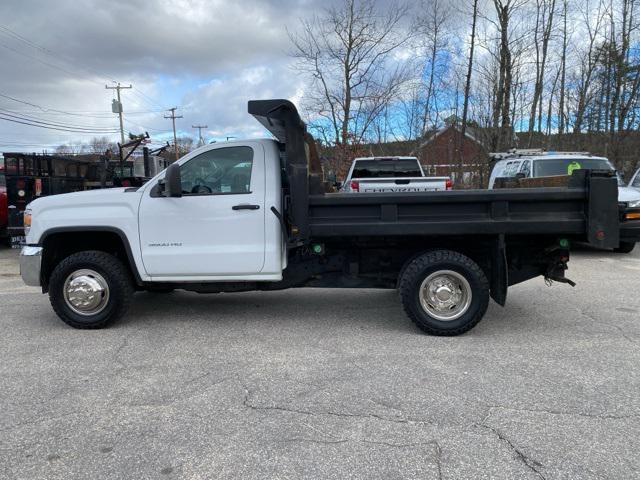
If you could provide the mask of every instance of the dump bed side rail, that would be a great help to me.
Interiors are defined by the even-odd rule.
[[[310,197],[309,220],[312,237],[361,236],[444,235],[502,234],[511,235],[555,234],[581,237],[595,246],[612,249],[618,245],[619,237],[617,206],[616,179],[607,173],[583,171],[577,174],[570,188],[507,189],[393,194],[363,194],[355,196],[347,194],[314,195]]]

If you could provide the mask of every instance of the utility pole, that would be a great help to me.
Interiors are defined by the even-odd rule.
[[[202,135],[202,129],[205,129],[209,127],[206,125],[192,125],[192,128],[197,129],[198,129],[198,135],[199,137],[198,146],[203,146],[205,143],[204,139]]]
[[[121,144],[125,143],[124,137],[123,118],[123,110],[121,100],[120,89],[131,89],[133,85],[125,86],[121,86],[119,81],[116,86],[111,86],[105,85],[106,89],[117,90],[117,102],[114,100],[112,103],[112,109],[113,113],[118,113],[119,117],[120,128],[121,138]]]
[[[178,118],[184,118],[181,116],[176,116],[175,113],[176,109],[177,111],[177,107],[173,107],[167,110],[171,112],[171,115],[167,116],[164,116],[165,119],[172,119],[174,142],[175,161],[179,160],[178,159],[178,151],[177,140],[176,131],[175,120]]]

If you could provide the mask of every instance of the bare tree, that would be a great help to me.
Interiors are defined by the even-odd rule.
[[[378,12],[374,0],[343,0],[341,4],[327,8],[322,14],[302,23],[300,33],[289,32],[298,69],[310,78],[313,89],[306,99],[308,111],[313,115],[314,124],[322,130],[327,140],[338,146],[344,146],[351,142],[361,142],[371,127],[373,122],[396,97],[402,85],[407,79],[407,70],[398,61],[391,61],[392,54],[408,41],[409,34],[401,29],[401,23],[407,12],[407,7],[399,4],[390,5],[385,13]]]
[[[608,156],[627,172],[635,165],[640,142],[640,25],[638,11],[640,0],[469,0],[468,11],[460,12],[444,0],[420,0],[409,16],[406,8],[390,6],[378,0],[336,0],[340,3],[305,23],[291,37],[296,68],[310,79],[303,108],[315,133],[335,155],[344,157],[361,143],[408,139],[407,151],[417,151],[426,130],[442,125],[445,118],[460,125],[463,132],[456,150],[461,167],[463,162],[462,139],[472,124],[473,134],[488,149],[507,149],[518,142],[534,147],[588,150]],[[375,151],[386,151],[378,144]]]
[[[496,89],[496,99],[493,110],[493,121],[494,135],[493,148],[497,150],[510,144],[510,133],[512,128],[511,117],[511,112],[513,65],[512,44],[510,40],[510,22],[514,13],[524,4],[526,0],[493,0],[498,20],[497,24],[499,36],[499,74]]]
[[[81,153],[83,148],[83,144],[79,142],[76,143],[72,142],[67,142],[69,143],[59,145],[55,149],[55,153],[59,155],[77,155]]]
[[[551,36],[556,0],[536,0],[536,21],[534,33],[534,44],[536,55],[536,73],[533,96],[531,104],[528,128],[529,137],[528,144],[531,145],[532,135],[535,128],[536,118],[536,114],[538,114],[538,131],[542,131],[542,96],[544,85],[544,77],[547,60],[547,55],[549,43]]]
[[[560,89],[559,96],[558,119],[558,132],[561,137],[564,134],[566,122],[565,101],[566,77],[566,58],[568,38],[567,24],[568,6],[568,0],[563,0],[563,20],[562,41],[562,45],[560,61]]]
[[[478,13],[478,0],[473,0],[473,9],[471,27],[470,44],[464,92],[461,126],[462,138],[465,136],[468,117],[469,100],[471,88],[471,82],[473,69],[474,53],[475,44],[476,28]]]
[[[464,79],[464,87],[462,97],[462,112],[460,122],[460,126],[461,132],[456,143],[455,153],[456,173],[455,171],[456,179],[463,179],[464,146],[467,130],[471,86],[476,38],[476,28],[478,17],[478,0],[474,0],[472,8],[471,21],[470,43],[469,52],[466,64],[466,73]],[[455,107],[455,118],[458,119],[458,91],[454,96],[456,104]]]
[[[441,72],[439,72],[440,62],[438,57],[444,54],[448,42],[447,19],[451,17],[451,9],[441,0],[431,0],[428,4],[422,3],[422,12],[419,16],[415,28],[422,40],[422,46],[425,52],[425,65],[422,71],[426,79],[423,115],[422,120],[422,135],[426,132],[429,127],[433,127],[437,124],[438,112],[436,101],[435,92]]]
[[[177,142],[178,156],[179,158],[185,155],[190,152],[193,148],[194,141],[192,137],[184,136],[180,137],[177,137]]]
[[[580,58],[579,72],[577,80],[576,96],[577,104],[574,115],[574,121],[573,132],[577,134],[581,132],[586,111],[593,97],[591,81],[600,60],[602,53],[602,49],[598,48],[598,44],[603,26],[606,13],[606,7],[602,0],[598,0],[598,5],[595,11],[590,8],[590,0],[585,0],[585,11],[583,15],[584,25],[588,40],[586,50],[575,48]],[[580,43],[585,44],[581,38]]]
[[[421,78],[415,78],[406,83],[399,97],[399,103],[397,129],[401,137],[407,140],[415,142],[414,149],[418,148],[424,133],[423,119],[424,115],[424,83]]]
[[[108,137],[102,136],[104,137],[95,137],[90,140],[83,150],[85,150],[89,153],[96,154],[104,154],[108,150],[117,151],[117,147],[115,143],[111,141]]]

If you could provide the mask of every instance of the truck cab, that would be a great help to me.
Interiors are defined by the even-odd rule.
[[[235,280],[239,278],[255,280],[281,280],[284,261],[282,231],[277,217],[270,211],[270,207],[282,205],[280,153],[273,139],[207,145],[178,160],[181,183],[181,196],[166,198],[161,190],[162,173],[133,194],[140,197],[139,210],[139,252],[144,266],[145,280],[153,281]]]

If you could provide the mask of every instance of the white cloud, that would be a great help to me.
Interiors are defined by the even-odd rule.
[[[73,115],[47,112],[0,97],[0,108],[26,112],[43,119],[77,125],[112,128],[118,125],[116,117],[110,113],[113,92],[105,90],[104,83],[115,78],[123,84],[133,83],[135,90],[122,91],[127,130],[138,132],[148,130],[151,135],[164,139],[172,124],[159,113],[138,114],[178,105],[184,118],[177,122],[181,133],[195,134],[191,124],[204,123],[220,135],[266,134],[246,112],[246,100],[253,98],[282,97],[298,100],[302,97],[302,82],[289,67],[287,26],[295,27],[298,18],[311,13],[311,0],[245,0],[238,2],[219,0],[116,0],[106,3],[95,0],[58,0],[54,2],[39,0],[6,0],[0,3],[0,23],[46,50],[35,48],[0,29],[0,63],[4,66],[0,92],[41,106],[77,113]],[[23,143],[26,150],[34,150],[92,136],[41,129],[0,120],[0,151],[15,149],[10,146]]]

